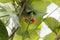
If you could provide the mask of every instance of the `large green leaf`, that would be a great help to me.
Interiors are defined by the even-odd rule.
[[[0,0],[0,2],[4,3],[12,1],[13,0]]]
[[[55,40],[56,36],[56,34],[52,32],[53,33],[51,33],[46,36],[45,36],[43,40]]]
[[[14,22],[15,26],[20,26],[20,24],[19,24],[19,20],[16,14],[16,12],[15,12],[14,7],[12,6],[12,4],[8,5],[7,4],[5,5],[4,4],[1,4],[0,6],[2,6],[6,11],[2,11],[2,12],[0,12],[0,16],[2,18],[2,21],[4,21],[4,22],[9,22],[9,18],[12,18],[13,21]],[[7,6],[6,6],[7,5]]]
[[[0,19],[0,40],[8,40],[8,33],[4,25]]]
[[[54,18],[50,17],[48,17],[44,19],[44,21],[51,30],[56,33],[56,30],[58,27],[59,22]],[[58,31],[57,30],[57,32],[58,32]]]

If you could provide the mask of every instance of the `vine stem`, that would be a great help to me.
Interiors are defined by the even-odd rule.
[[[11,40],[13,40],[14,36],[14,34],[11,38]]]
[[[11,38],[20,27],[17,27],[16,30],[14,30],[12,34],[9,38]]]
[[[28,2],[28,0],[25,0],[25,1],[21,9],[20,8],[19,17],[18,15],[19,19],[21,19],[21,17],[25,9],[26,5]],[[9,38],[11,38],[20,27],[17,27],[14,31]]]
[[[22,10],[18,13],[21,13],[19,15],[19,19],[21,19],[21,17],[25,9],[26,5],[28,2],[28,0],[25,0],[25,1],[21,9],[19,10]]]

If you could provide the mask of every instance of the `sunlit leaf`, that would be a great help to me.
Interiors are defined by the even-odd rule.
[[[43,40],[55,40],[56,36],[56,34],[52,32],[53,33],[51,33],[46,36],[45,36]]]
[[[34,40],[39,40],[40,37],[38,33],[34,31],[32,31],[32,33],[30,35],[31,39]],[[33,37],[33,35],[34,35],[34,36]]]
[[[42,17],[38,17],[37,19],[36,17],[36,22],[35,23],[31,23],[29,26],[29,30],[33,30],[35,28],[39,28],[37,27],[41,24],[42,20]]]
[[[38,32],[34,31],[33,32],[29,34],[30,38],[29,36],[28,38],[28,33],[24,33],[20,34],[22,33],[18,31],[19,34],[16,34],[14,38],[14,40],[18,40],[16,39],[21,40],[37,40],[41,37],[36,33]]]
[[[24,18],[23,16],[20,22],[21,27],[21,31],[24,32],[25,32],[28,25],[24,20]]]
[[[58,27],[59,22],[54,18],[50,17],[46,17],[48,18],[44,19],[44,21],[51,30],[56,33],[56,30]],[[58,32],[58,31],[57,30],[57,32]]]
[[[22,36],[20,35],[15,34],[14,39],[12,40],[22,40]]]
[[[42,24],[41,24],[35,29],[40,30],[42,28]]]

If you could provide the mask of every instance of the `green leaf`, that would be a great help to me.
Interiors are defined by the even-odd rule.
[[[51,33],[46,36],[45,36],[43,40],[55,40],[56,36],[56,34],[52,32],[53,33]]]
[[[1,16],[3,16],[8,15],[11,19],[12,17],[13,22],[15,25],[16,26],[20,26],[19,20],[17,15],[16,14],[16,13],[13,6],[12,7],[12,3],[10,6],[6,4],[7,5],[6,7],[4,4],[0,5],[4,7],[2,8],[6,9],[6,11],[0,12]],[[5,16],[4,20],[5,18],[8,19],[8,17],[6,18]],[[6,21],[7,21],[7,20],[6,19]],[[4,5],[4,6],[3,6],[3,5]]]
[[[1,16],[0,18],[3,22],[5,25],[6,26],[10,25],[9,24],[10,17],[8,16],[10,15],[4,15],[6,16]]]
[[[12,40],[22,40],[22,36],[20,35],[15,34],[14,39]]]
[[[30,34],[26,33],[21,33],[20,31],[16,31],[20,34],[15,34],[14,39],[12,40],[37,40],[41,37],[36,33],[38,32],[34,31],[31,33]],[[28,37],[29,36],[31,37]]]
[[[52,0],[54,3],[60,6],[60,0]]]
[[[13,22],[15,25],[16,26],[20,27],[19,19],[17,15],[13,12],[11,10],[11,13],[9,14],[13,21]]]
[[[41,24],[35,29],[40,30],[42,28],[42,24]]]
[[[59,22],[54,18],[50,17],[48,17],[44,19],[44,21],[51,30],[56,33],[56,30],[58,27]],[[58,32],[58,31],[57,30],[57,32]]]
[[[40,36],[36,31],[32,31],[32,33],[30,35],[31,39],[34,40],[39,40]],[[34,35],[34,36],[33,37],[33,35]]]
[[[29,31],[27,30],[26,32],[26,29],[28,25],[24,20],[24,17],[22,17],[22,19],[20,21],[20,25],[21,25],[20,29],[16,32],[14,39],[15,40],[24,40],[22,39],[27,40],[37,40],[41,37],[37,34],[39,32],[34,31],[36,30],[40,30],[41,28],[41,26],[40,25],[42,21],[42,17],[40,17],[36,18],[36,22],[31,24],[30,24]],[[36,27],[37,28],[33,31],[31,32],[30,30],[32,30]],[[34,35],[34,36],[33,37],[33,35]]]
[[[24,17],[22,17],[22,19],[20,21],[21,29],[19,29],[23,32],[25,32],[28,25],[24,20]]]
[[[8,40],[8,33],[4,25],[0,19],[0,40]]]
[[[35,12],[36,15],[33,17],[38,17],[46,15],[47,4],[48,5],[45,1],[46,0],[42,1],[44,0],[37,0],[39,1],[35,0],[30,0],[27,5],[26,10],[27,12],[31,11]]]
[[[30,23],[29,26],[28,30],[30,31],[34,29],[36,30],[41,29],[42,26],[38,26],[40,25],[42,21],[42,17],[38,17],[37,19],[36,17],[36,22],[32,23]],[[24,17],[22,17],[21,21],[20,19],[21,31],[24,32],[25,32],[28,25],[28,22],[27,24],[24,20]]]
[[[59,31],[57,32],[59,36],[60,32],[60,23],[59,21],[58,28],[55,30]]]
[[[39,36],[36,31],[33,31],[31,32],[27,30],[26,32],[26,29],[28,25],[24,20],[24,17],[22,17],[22,19],[20,21],[20,25],[21,25],[20,29],[16,32],[16,34],[14,38],[14,40],[24,40],[22,39],[27,40],[38,40],[39,38]],[[39,17],[40,19],[37,18],[38,20],[41,21],[42,17]],[[40,24],[40,22],[39,23],[38,27]],[[37,22],[36,25],[38,24]],[[33,27],[33,26],[32,25],[32,27]],[[33,37],[33,35],[34,35],[34,36]]]
[[[0,0],[0,2],[4,3],[12,1],[13,0]]]
[[[35,10],[39,12],[44,12],[45,13],[46,12],[47,4],[41,0],[36,1],[38,0],[30,0],[28,4],[29,7],[33,10]]]
[[[31,30],[35,29],[33,28],[37,29],[41,23],[42,21],[42,17],[38,17],[37,19],[36,17],[36,21],[37,22],[33,23],[30,24],[28,29]]]

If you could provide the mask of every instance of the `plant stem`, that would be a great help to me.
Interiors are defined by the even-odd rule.
[[[22,40],[24,40],[26,33],[28,32],[27,36],[29,34],[28,30],[30,22],[29,22],[27,26],[26,31],[22,34],[23,36],[22,35]]]
[[[29,21],[27,28],[25,29],[28,30],[30,23]]]
[[[26,5],[28,2],[28,0],[26,0],[23,5],[21,9],[22,10],[18,10],[20,11],[19,14],[19,19],[21,19],[21,17],[25,9]],[[17,29],[15,29],[11,36],[8,38],[11,38],[19,28],[18,26]],[[13,0],[13,1],[14,1],[15,0]]]
[[[21,17],[25,9],[26,5],[28,2],[28,0],[25,0],[24,5],[23,3],[21,10],[20,8],[21,11],[19,13],[19,19],[21,19]]]
[[[14,34],[11,38],[11,40],[13,40],[14,36]]]
[[[19,28],[18,26],[13,32],[11,36],[8,38],[11,38]]]

